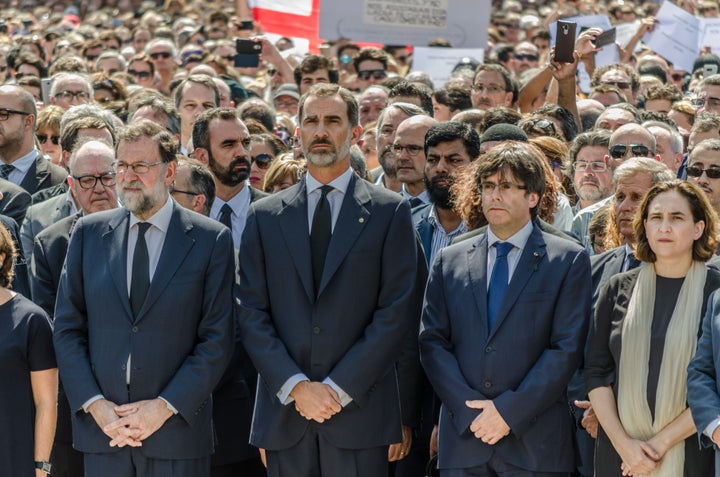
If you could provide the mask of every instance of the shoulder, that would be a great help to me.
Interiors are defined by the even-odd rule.
[[[248,186],[249,188],[250,193],[251,201],[256,201],[262,198],[268,197],[270,194],[255,188],[251,186]]]
[[[67,197],[64,195],[58,195],[39,202],[34,202],[28,207],[26,216],[31,217],[35,214],[40,213],[47,213],[47,211],[54,210],[59,207],[60,207],[67,201]]]
[[[79,219],[78,215],[72,215],[62,219],[47,227],[36,235],[36,239],[42,242],[52,240],[59,236],[68,235],[68,236],[73,223]]]
[[[416,224],[422,221],[427,219],[432,209],[432,204],[425,204],[411,209],[411,213],[413,221]]]
[[[50,325],[49,319],[45,311],[39,306],[18,292],[11,300],[11,313],[19,319],[31,323],[36,323],[40,326]]]
[[[227,230],[225,226],[218,221],[203,215],[187,209],[176,203],[174,204],[173,217],[171,220],[180,220],[186,224],[199,231],[205,231],[210,234],[217,235]]]
[[[537,225],[529,240],[539,237],[545,242],[548,252],[550,252],[575,255],[582,252],[587,253],[584,247],[583,247],[575,241],[573,241],[567,236],[565,234],[559,235],[550,231],[546,231]]]
[[[594,267],[601,266],[605,264],[610,261],[617,259],[621,256],[624,260],[625,251],[623,246],[621,246],[598,254],[591,257],[591,263]]]

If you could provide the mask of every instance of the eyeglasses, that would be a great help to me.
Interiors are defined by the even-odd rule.
[[[222,56],[226,61],[230,63],[230,62],[234,62],[235,58],[235,56],[233,55],[228,55],[226,56]]]
[[[650,157],[650,152],[649,147],[641,144],[632,144],[630,145],[618,144],[609,148],[609,152],[611,157],[615,159],[624,158],[629,149],[634,157]]]
[[[712,179],[716,179],[720,178],[720,168],[715,167],[704,169],[700,167],[696,166],[688,166],[686,169],[687,176],[692,177],[701,177],[704,171],[708,178]]]
[[[385,70],[381,69],[375,70],[364,70],[357,73],[359,79],[365,81],[369,80],[371,76],[374,80],[381,80],[386,78],[387,74]]]
[[[81,100],[85,100],[89,98],[89,94],[85,91],[80,91],[74,92],[65,90],[56,94],[54,98],[61,98],[65,100],[71,100],[74,98]]]
[[[525,190],[528,188],[526,186],[517,184],[510,182],[502,182],[498,184],[491,182],[482,182],[479,188],[481,193],[485,195],[492,195],[497,188],[501,195],[508,192],[512,190]]]
[[[410,157],[415,157],[422,151],[424,151],[424,146],[410,145],[404,146],[397,144],[391,145],[391,149],[396,155],[400,155],[404,149]]]
[[[632,85],[630,82],[610,81],[603,81],[602,84],[615,86],[620,89],[630,89]]]
[[[517,53],[513,55],[515,60],[539,61],[539,56],[534,54],[517,54]]]
[[[697,108],[701,108],[706,106],[710,108],[720,108],[720,98],[707,97],[709,98],[695,98],[691,100],[692,105]]]
[[[85,55],[85,57],[88,61],[92,61],[96,60],[99,56],[100,55]]]
[[[48,140],[49,139],[51,140],[52,144],[57,145],[59,144],[59,140],[60,140],[59,136],[55,135],[50,136],[42,134],[41,134],[36,135],[36,136],[40,144],[45,144]]]
[[[167,59],[171,57],[172,56],[170,52],[158,52],[154,53],[150,53],[149,55],[153,60],[157,60],[159,58]]]
[[[553,135],[557,134],[557,130],[555,124],[550,120],[542,118],[535,118],[527,120],[533,126],[541,130],[544,134]]]
[[[4,121],[8,120],[8,119],[11,114],[20,115],[26,116],[31,114],[32,113],[5,108],[0,108],[0,121]]]
[[[158,165],[163,164],[163,161],[159,161],[152,163],[141,161],[130,164],[126,163],[122,161],[117,161],[113,163],[113,167],[116,173],[121,174],[125,174],[129,168],[137,175],[141,175],[147,173],[150,169],[150,168]]]
[[[98,181],[99,180],[104,187],[113,187],[116,183],[116,173],[112,172],[106,172],[101,175],[96,176],[92,175],[77,176],[73,176],[73,179],[78,182],[81,188],[88,190],[94,189]]]
[[[714,6],[709,6],[705,7],[698,7],[698,11],[701,13],[702,13],[719,10],[718,9],[718,7]]]
[[[127,71],[129,75],[131,75],[137,77],[141,79],[146,79],[150,77],[151,76],[151,72],[147,71],[142,71],[132,70],[132,69]]]
[[[603,161],[588,162],[582,161],[578,161],[573,164],[572,167],[575,172],[587,172],[588,168],[589,168],[591,172],[596,173],[605,172],[607,169],[607,164]]]
[[[262,153],[255,156],[251,156],[251,163],[255,163],[259,169],[267,169],[270,165],[274,158],[271,155]]]
[[[476,84],[472,84],[472,90],[479,92],[485,91],[490,94],[493,94],[506,91],[504,87],[497,85],[490,85]]]
[[[169,191],[170,194],[175,193],[179,193],[187,195],[194,196],[201,195],[199,194],[194,192],[177,189],[173,187],[171,187]]]

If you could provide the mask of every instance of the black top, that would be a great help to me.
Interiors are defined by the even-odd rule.
[[[0,476],[34,477],[34,427],[35,411],[30,378],[30,372],[56,368],[52,337],[52,326],[43,310],[18,293],[5,304],[0,305],[0,384],[0,411],[2,415],[0,422]]]

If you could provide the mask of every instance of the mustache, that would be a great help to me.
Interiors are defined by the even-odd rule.
[[[451,175],[447,174],[437,174],[431,178],[430,182],[433,186],[437,186],[437,182],[443,181],[447,182],[447,186],[449,187],[450,186],[454,183],[454,179]]]
[[[232,169],[241,164],[247,166],[249,169],[250,165],[250,162],[247,157],[243,156],[240,156],[231,161],[228,168]]]
[[[332,142],[326,139],[319,138],[314,140],[310,143],[310,147],[314,146],[315,145],[326,145],[333,146]]]

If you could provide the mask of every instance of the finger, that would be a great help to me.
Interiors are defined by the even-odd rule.
[[[489,401],[481,400],[469,400],[465,403],[467,407],[474,409],[485,409],[487,406],[487,402]]]
[[[654,461],[658,461],[660,457],[658,453],[651,446],[645,442],[641,442],[640,445],[641,448],[646,455],[648,457]]]
[[[582,400],[575,400],[574,403],[575,406],[583,409],[587,409],[590,408],[591,404],[589,401]]]

